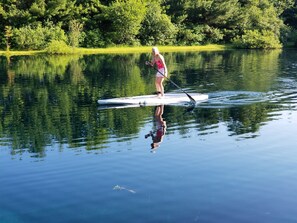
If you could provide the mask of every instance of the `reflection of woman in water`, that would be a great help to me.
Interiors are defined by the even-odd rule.
[[[150,136],[151,136],[153,141],[151,145],[151,148],[154,149],[158,147],[162,141],[164,134],[165,136],[166,128],[166,121],[164,121],[162,117],[164,109],[164,105],[159,105],[161,106],[157,106],[155,110],[155,121],[156,129],[153,133],[152,130],[149,134],[145,135],[145,138],[147,138]]]

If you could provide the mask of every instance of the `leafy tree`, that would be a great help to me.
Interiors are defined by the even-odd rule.
[[[177,42],[184,44],[200,44],[208,42],[219,42],[223,40],[226,41],[230,40],[232,37],[236,36],[238,20],[240,19],[239,8],[238,0],[229,0],[225,1],[221,0],[217,1],[213,0],[193,0],[195,1],[183,0],[175,1],[171,0],[167,0],[166,3],[171,5],[168,11],[173,17],[173,19],[177,24],[179,30],[177,38]]]
[[[187,11],[188,8],[191,1],[192,0],[164,0],[162,5],[166,8],[166,14],[171,17],[173,23],[179,25],[183,23],[184,23],[188,16]]]
[[[90,30],[86,30],[85,33],[86,39],[85,37],[82,43],[82,46],[89,47],[103,47],[107,44],[106,43],[104,39],[104,35],[100,29],[98,28],[97,28]]]
[[[4,24],[4,17],[6,13],[3,7],[1,1],[0,3],[0,21],[3,21],[0,24],[0,46],[1,48],[1,46],[6,44],[5,37],[3,34],[2,36],[1,33],[5,34],[3,33],[5,32],[1,32],[5,30],[5,26],[7,26],[7,24]]]
[[[131,44],[135,43],[136,39],[136,35],[138,34],[141,27],[141,23],[143,20],[145,15],[146,9],[145,5],[143,0],[115,0],[110,6],[103,8],[103,12],[106,19],[106,22],[110,24],[110,27],[106,31],[108,32],[107,36],[112,43],[119,44]]]
[[[2,3],[2,7],[0,7],[1,17],[3,18],[2,22],[6,25],[9,25],[13,27],[20,27],[23,25],[28,24],[33,21],[32,20],[30,12],[24,8],[23,4],[23,1],[21,1],[7,0],[7,2]]]
[[[17,49],[28,47],[32,49],[39,49],[48,45],[52,40],[57,38],[45,33],[45,29],[52,31],[46,27],[57,27],[64,32],[71,34],[71,44],[78,46],[78,37],[75,33],[82,34],[81,46],[90,47],[100,47],[119,44],[140,44],[147,45],[156,44],[163,45],[170,44],[193,45],[209,43],[229,43],[235,40],[240,46],[240,41],[246,47],[255,40],[258,47],[260,42],[264,42],[261,48],[279,45],[278,41],[297,41],[294,37],[297,27],[297,1],[290,0],[182,0],[63,0],[0,0],[0,48],[7,48],[6,26],[11,27],[12,33],[17,34],[12,40],[11,47]],[[76,24],[85,24],[82,32],[82,27],[76,26],[76,33],[73,26],[68,25],[76,20]],[[22,45],[25,38],[27,43],[32,42],[28,45]],[[35,39],[30,39],[29,35],[33,35]],[[266,41],[272,42],[269,45]],[[21,33],[25,37],[20,37]]]
[[[53,23],[63,22],[63,25],[67,26],[68,22],[73,19],[75,18],[75,16],[79,14],[79,8],[77,8],[75,4],[75,0],[48,0],[46,6],[45,19],[50,19],[48,20],[55,22]]]
[[[196,33],[200,33],[204,35],[204,39],[203,42],[219,42],[223,40],[227,41],[235,35],[236,35],[238,22],[241,19],[240,14],[238,0],[195,0],[190,3],[187,9],[188,18],[187,19],[189,28],[193,28],[197,30]]]
[[[43,19],[44,16],[46,12],[46,5],[45,0],[35,0],[32,4],[29,9],[30,14],[37,19]]]
[[[290,9],[294,6],[294,0],[270,0],[270,1],[273,5],[276,10],[276,11],[278,15],[282,15],[282,14],[285,10]]]
[[[71,20],[69,24],[69,42],[70,46],[74,47],[78,47],[79,45],[80,40],[81,42],[82,34],[83,24],[78,22],[77,20]]]
[[[170,19],[167,15],[162,12],[162,9],[159,3],[155,1],[153,1],[148,3],[147,8],[146,14],[141,26],[140,33],[138,37],[143,45],[154,45],[158,44],[161,45],[170,44],[174,43],[176,38],[175,37],[177,30],[177,29],[174,24],[173,25]]]
[[[295,0],[295,2],[292,7],[288,8],[283,12],[282,16],[284,19],[284,23],[290,26],[295,29],[297,29],[297,0]]]
[[[6,44],[6,51],[9,51],[10,49],[10,38],[11,38],[13,34],[12,33],[12,27],[10,26],[5,26],[5,30]]]
[[[286,9],[281,15],[282,19],[283,17],[284,22],[287,26],[285,30],[283,30],[283,32],[281,36],[282,41],[286,43],[293,43],[296,47],[297,45],[297,0],[296,0],[292,7]]]
[[[77,16],[77,21],[84,24],[84,34],[86,38],[82,38],[81,41],[81,45],[85,47],[101,47],[105,46],[105,42],[104,35],[106,29],[103,22],[104,20],[102,9],[105,6],[98,0],[76,0],[76,7],[79,8],[79,16]]]
[[[282,20],[278,16],[277,10],[269,0],[255,1],[257,0],[251,0],[246,2],[242,10],[243,19],[241,25],[241,33],[243,33],[234,39],[235,43],[239,46],[242,41],[242,47],[249,48],[279,48],[281,45],[279,40],[280,36],[280,31],[283,25]]]

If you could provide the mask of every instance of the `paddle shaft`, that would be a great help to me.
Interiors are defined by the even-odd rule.
[[[184,93],[188,96],[191,101],[191,102],[196,104],[196,102],[194,98],[193,98],[185,91],[179,86],[166,76],[156,68],[152,66],[150,67],[152,67],[164,77],[166,78],[174,85],[178,88]]]

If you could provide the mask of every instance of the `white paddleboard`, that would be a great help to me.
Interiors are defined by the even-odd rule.
[[[159,97],[156,95],[146,95],[140,96],[126,97],[116,98],[106,99],[102,99],[98,100],[99,105],[133,105],[148,106],[176,104],[182,104],[180,105],[190,104],[191,102],[189,98],[186,94],[182,93],[165,93],[165,96],[161,97]],[[188,94],[198,103],[205,101],[208,99],[208,95],[206,94],[192,93]]]

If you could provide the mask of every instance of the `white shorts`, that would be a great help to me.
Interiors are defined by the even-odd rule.
[[[165,68],[160,68],[160,69],[158,69],[158,72],[156,73],[156,77],[164,77],[165,76]],[[163,73],[161,74],[161,73]],[[163,74],[163,75],[162,75]]]

